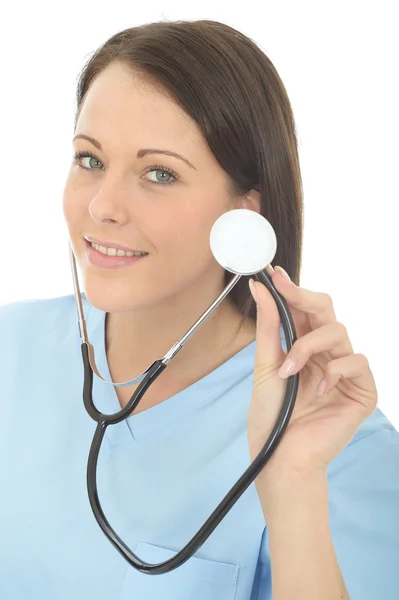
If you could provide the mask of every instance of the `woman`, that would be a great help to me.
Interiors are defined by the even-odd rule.
[[[269,267],[274,285],[288,302],[299,338],[288,354],[301,374],[297,400],[290,424],[270,461],[194,556],[177,569],[163,575],[149,576],[132,568],[106,539],[92,515],[86,493],[86,462],[95,426],[82,405],[83,372],[74,296],[4,305],[0,313],[1,337],[4,349],[0,373],[1,421],[0,596],[8,600],[92,599],[101,600],[258,600],[315,599],[392,600],[399,595],[399,434],[377,407],[377,390],[366,356],[354,353],[345,327],[336,320],[331,298],[327,294],[299,288],[302,241],[302,188],[293,115],[287,93],[272,63],[251,40],[227,25],[210,21],[153,23],[119,32],[104,44],[85,65],[78,84],[73,159],[65,188],[64,212],[72,247],[82,272],[87,329],[101,375],[118,383],[136,378],[177,341],[218,296],[232,276],[214,260],[209,247],[209,234],[214,221],[227,210],[246,208],[263,214],[274,227],[278,242],[275,265],[283,265],[293,282]],[[273,427],[287,385],[281,369],[287,354],[277,308],[265,285],[243,278],[158,378],[127,421],[108,427],[98,465],[99,494],[104,511],[117,533],[141,559],[152,564],[166,561],[189,541],[257,455]],[[138,384],[118,388],[94,377],[93,396],[98,409],[110,414],[125,406]],[[140,258],[125,257],[123,251],[140,251]],[[323,378],[328,386],[317,393]]]

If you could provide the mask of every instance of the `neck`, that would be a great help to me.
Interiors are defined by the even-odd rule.
[[[180,340],[213,301],[206,304],[200,301],[187,303],[165,305],[121,313],[107,313],[105,325],[105,340],[108,363],[114,381],[126,381],[137,377],[147,369],[154,361],[163,357],[176,341]],[[162,378],[172,380],[177,377],[180,381],[184,376],[191,381],[198,379],[219,366],[246,346],[255,340],[256,324],[252,319],[243,320],[242,315],[227,297],[199,327],[186,342],[183,348],[169,364]]]

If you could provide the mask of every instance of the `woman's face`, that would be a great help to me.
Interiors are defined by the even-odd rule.
[[[113,63],[94,80],[83,103],[75,134],[91,136],[101,145],[101,150],[85,139],[74,139],[74,152],[87,151],[96,156],[73,160],[65,186],[63,208],[73,250],[82,272],[85,293],[91,304],[109,312],[122,312],[167,301],[175,301],[177,295],[184,293],[194,298],[206,285],[210,292],[210,298],[223,289],[223,269],[214,259],[209,246],[210,231],[217,218],[226,211],[238,207],[229,193],[227,176],[213,156],[196,124],[168,97],[132,75],[121,64]],[[88,245],[84,237],[91,237],[150,253],[132,266],[115,269],[102,269],[92,266],[87,257]],[[160,149],[177,153],[188,161],[157,152],[139,156],[143,149]],[[176,175],[167,174],[171,169]]]

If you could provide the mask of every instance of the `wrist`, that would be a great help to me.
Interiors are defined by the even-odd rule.
[[[275,515],[283,516],[286,511],[291,509],[292,505],[314,506],[316,498],[321,499],[328,498],[328,486],[326,469],[320,468],[315,469],[295,470],[281,470],[280,476],[276,475],[272,477],[268,473],[262,478],[262,471],[255,480],[255,484],[265,517],[271,518]]]

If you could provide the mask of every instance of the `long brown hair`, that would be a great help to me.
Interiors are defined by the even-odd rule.
[[[140,73],[166,90],[170,95],[198,125],[214,156],[230,178],[232,194],[243,195],[254,189],[261,193],[261,213],[273,226],[277,239],[277,251],[272,264],[282,266],[299,286],[302,245],[303,194],[293,111],[285,88],[272,62],[252,40],[237,30],[225,24],[210,20],[193,21],[155,22],[126,29],[114,35],[92,54],[79,75],[76,98],[75,130],[84,98],[96,76],[112,62],[117,61],[127,66],[135,74]],[[246,318],[256,319],[256,308],[248,287],[248,276],[243,276],[228,295],[244,317],[239,328]],[[234,275],[225,270],[225,285]]]

